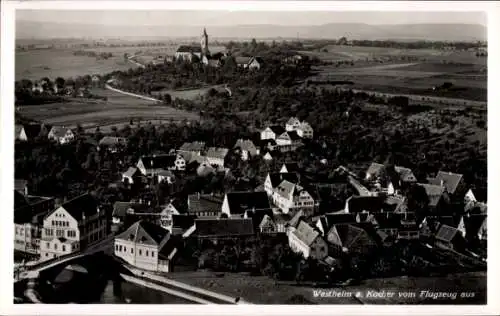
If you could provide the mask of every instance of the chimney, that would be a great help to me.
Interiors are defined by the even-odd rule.
[[[24,190],[24,195],[27,196],[28,196],[29,192],[27,183],[26,185],[25,183]]]
[[[444,186],[444,180],[441,179],[440,184],[440,186]]]
[[[200,194],[201,193],[197,192],[197,197],[199,201],[200,198]]]

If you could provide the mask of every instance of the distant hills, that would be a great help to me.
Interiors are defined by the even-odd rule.
[[[290,26],[266,24],[250,25],[218,26],[207,26],[207,31],[212,38],[271,39],[287,38],[334,39],[345,36],[349,39],[362,40],[406,40],[479,41],[487,41],[487,30],[485,26],[474,24],[414,24],[392,25],[373,25],[358,23],[330,23],[332,24]],[[17,20],[16,25],[16,38],[21,39],[79,38],[106,38],[149,39],[198,37],[204,26],[169,25],[163,26],[156,25],[152,26],[144,25],[134,26],[130,25],[116,26],[89,24],[67,24],[54,22],[46,23]]]

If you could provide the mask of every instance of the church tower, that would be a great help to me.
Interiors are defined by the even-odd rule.
[[[208,47],[208,35],[206,31],[206,28],[204,28],[203,33],[201,37],[201,45],[202,55],[208,56],[209,55],[210,55]]]

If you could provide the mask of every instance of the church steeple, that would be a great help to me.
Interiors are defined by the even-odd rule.
[[[201,46],[202,54],[207,56],[211,53],[209,53],[208,44],[208,35],[206,31],[206,28],[204,28],[203,31],[203,33],[201,37],[201,43],[200,41]]]

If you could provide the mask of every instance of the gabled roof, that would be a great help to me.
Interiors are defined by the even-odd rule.
[[[287,125],[291,125],[300,124],[300,121],[295,117],[291,117],[286,123]]]
[[[399,176],[400,180],[410,182],[415,181],[415,177],[411,169],[409,168],[398,166],[394,166],[394,169]],[[366,173],[368,175],[377,177],[380,173],[385,167],[383,164],[381,164],[373,162],[369,167]]]
[[[303,121],[300,126],[300,129],[303,130],[313,130],[311,126],[308,122]]]
[[[401,222],[402,216],[400,213],[382,212],[383,213],[374,213],[373,216],[375,220],[375,224],[376,228],[381,229],[396,229],[400,227],[401,226]]]
[[[469,201],[465,206],[463,211],[476,214],[484,214],[484,216],[487,212],[487,204],[482,202]]]
[[[191,53],[201,53],[201,48],[200,46],[192,45],[180,45],[177,50],[176,52]]]
[[[258,191],[260,192],[235,192],[227,193],[226,197],[231,215],[232,214],[244,214],[245,211],[254,209],[256,210],[271,209],[268,197],[266,192]]]
[[[209,147],[206,153],[206,157],[211,158],[213,158],[224,159],[227,154],[229,150],[226,148]]]
[[[261,229],[269,225],[273,226],[275,225],[274,221],[269,215],[265,214],[261,221],[260,220],[259,228],[261,228]]]
[[[255,155],[256,155],[257,151],[257,149],[253,142],[250,140],[238,139],[236,143],[233,148],[238,148],[238,147],[242,150],[244,150],[250,152],[250,154]]]
[[[129,167],[128,170],[123,173],[123,176],[130,177],[131,177],[136,174],[136,173],[138,169],[134,167]]]
[[[429,199],[429,206],[433,206],[433,207],[437,206],[443,195],[446,188],[439,185],[427,184],[418,183],[418,185],[422,186],[424,188]]]
[[[348,213],[328,213],[320,217],[319,219],[326,233],[327,232],[329,231],[333,225],[340,224],[348,224],[346,223],[352,224],[356,223],[356,217],[354,214]]]
[[[266,127],[268,128],[277,135],[280,135],[285,132],[285,128],[283,126],[279,125],[274,125]]]
[[[192,235],[200,237],[221,237],[244,236],[254,235],[254,228],[252,219],[232,218],[226,219],[195,219],[196,230]]]
[[[161,249],[163,245],[167,242],[170,237],[170,232],[162,227],[146,221],[140,220],[132,225],[126,230],[114,238],[124,240],[131,241],[135,243],[140,243],[148,245],[156,246]]]
[[[292,233],[305,244],[309,247],[320,235],[320,233],[304,221],[300,221],[297,227]]]
[[[282,170],[284,166],[285,167],[288,173],[295,173],[299,172],[299,170],[298,163],[293,162],[283,163]]]
[[[285,180],[291,183],[296,184],[298,183],[299,179],[299,178],[298,174],[294,172],[282,173],[277,172],[275,173],[269,173],[268,175],[270,179],[272,187],[275,188]]]
[[[221,209],[223,202],[219,197],[216,197],[209,194],[193,194],[188,196],[188,203],[189,213],[194,213],[206,211],[221,211]]]
[[[192,152],[199,152],[204,150],[205,146],[205,142],[196,141],[194,142],[187,142],[182,145],[179,149],[179,151]]]
[[[31,139],[36,137],[39,136],[42,130],[42,125],[38,124],[27,124],[23,125],[25,133],[28,139]]]
[[[451,227],[447,225],[442,225],[439,229],[436,235],[436,239],[440,241],[445,242],[447,243],[452,241],[458,233],[458,229]]]
[[[273,219],[275,223],[285,224],[290,223],[290,222],[292,218],[293,217],[288,214],[280,213],[276,213],[278,214],[273,214]]]
[[[373,244],[373,240],[369,236],[365,230],[359,227],[354,226],[350,224],[339,224],[333,226],[328,232],[327,237],[327,241],[338,246],[349,249],[357,242],[364,241],[364,243],[369,242],[367,243]]]
[[[459,184],[463,177],[463,175],[450,172],[439,171],[435,179],[435,184],[440,184],[442,180],[444,185],[448,193],[453,194],[454,194]]]
[[[60,207],[67,211],[75,220],[80,221],[84,216],[87,218],[97,213],[99,205],[95,199],[91,195],[87,193],[79,196],[61,205]]]
[[[128,141],[127,138],[121,137],[105,136],[99,141],[99,145],[102,146],[110,146],[123,145],[127,145]]]
[[[167,169],[175,165],[175,161],[177,157],[177,155],[173,155],[167,154],[169,155],[159,155],[147,156],[143,156],[140,158],[143,163],[145,168],[148,169]]]
[[[51,132],[53,136],[60,138],[65,136],[68,130],[72,132],[71,129],[65,127],[59,126],[53,126],[51,130],[50,129],[50,134]]]
[[[288,131],[284,132],[276,138],[279,139],[285,139],[296,140],[300,140],[301,138],[297,133],[296,131]]]
[[[260,64],[264,64],[262,63],[264,62],[262,58],[258,56],[255,56],[254,58],[253,56],[249,62],[250,63],[254,61],[255,61]]]
[[[179,228],[184,230],[190,228],[195,223],[195,219],[198,217],[194,215],[186,215],[188,214],[182,215],[174,215],[176,214],[172,215],[172,222],[173,228]]]

